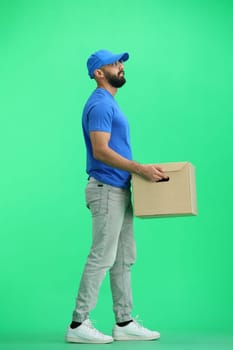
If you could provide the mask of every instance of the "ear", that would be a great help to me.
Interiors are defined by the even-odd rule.
[[[104,74],[102,70],[98,69],[97,68],[94,72],[94,76],[97,78],[103,78],[104,76]]]

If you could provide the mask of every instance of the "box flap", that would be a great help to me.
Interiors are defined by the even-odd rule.
[[[172,172],[179,171],[184,168],[188,163],[189,165],[189,162],[174,162],[172,163],[163,163],[159,164],[164,170],[166,172]]]

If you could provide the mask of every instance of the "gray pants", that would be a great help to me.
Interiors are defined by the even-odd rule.
[[[92,214],[92,245],[83,273],[76,302],[76,307],[73,313],[73,321],[82,322],[89,317],[89,312],[96,306],[99,289],[107,271],[109,270],[111,287],[113,302],[113,306],[116,322],[123,322],[131,319],[132,301],[130,271],[131,265],[135,262],[136,252],[135,242],[133,236],[133,217],[130,190],[122,189],[101,183],[93,178],[90,178],[86,190],[86,203]]]

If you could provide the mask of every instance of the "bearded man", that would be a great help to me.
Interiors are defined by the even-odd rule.
[[[86,102],[83,112],[82,125],[87,155],[86,171],[88,175],[88,182],[86,188],[86,203],[92,217],[92,244],[82,276],[76,301],[76,305],[73,315],[72,322],[68,328],[66,338],[68,342],[87,343],[109,343],[115,340],[152,340],[160,337],[159,332],[150,330],[141,326],[131,315],[132,309],[132,297],[130,273],[136,257],[136,251],[133,230],[133,213],[131,199],[131,174],[136,173],[151,181],[158,181],[164,178],[164,173],[160,166],[141,164],[133,160],[131,151],[129,125],[126,117],[121,110],[114,97],[118,89],[126,83],[124,68],[124,63],[129,57],[128,53],[115,54],[106,50],[99,50],[88,58],[87,65],[89,76],[96,81],[97,87]],[[89,318],[90,312],[96,305],[101,284],[108,271],[110,275],[110,281],[113,303],[113,307],[116,323],[113,329],[112,336],[105,335],[94,328]]]

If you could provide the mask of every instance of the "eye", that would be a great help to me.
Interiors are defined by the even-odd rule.
[[[117,61],[111,64],[112,67],[117,67],[118,65],[123,63],[123,60],[118,60],[120,61]]]

